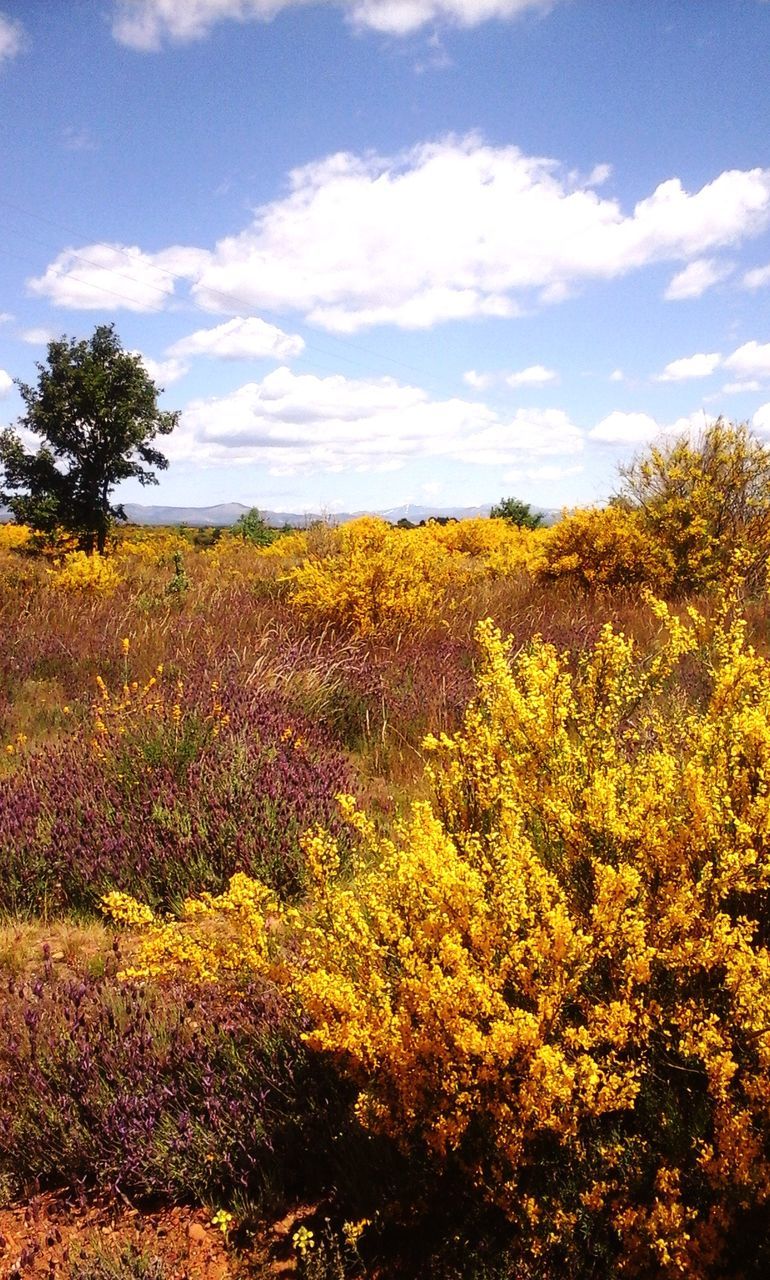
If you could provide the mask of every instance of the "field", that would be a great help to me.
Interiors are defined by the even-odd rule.
[[[766,1272],[770,1175],[770,955],[767,950],[770,714],[766,589],[739,546],[690,559],[690,590],[683,590],[676,540],[654,542],[631,511],[570,516],[551,530],[524,530],[497,519],[395,530],[374,519],[287,533],[262,545],[230,533],[122,528],[104,558],[66,548],[35,554],[26,529],[0,525],[0,967],[4,992],[0,1017],[0,1252],[7,1274],[162,1279],[173,1276],[464,1277],[757,1276]]]

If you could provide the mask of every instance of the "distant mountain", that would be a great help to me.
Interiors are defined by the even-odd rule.
[[[406,504],[380,511],[365,511],[324,513],[310,512],[278,512],[259,507],[260,512],[266,523],[278,528],[285,524],[302,527],[321,519],[329,519],[335,523],[344,523],[367,514],[378,515],[393,523],[405,518],[414,523],[433,518],[447,518],[462,519],[488,516],[491,504],[471,507],[452,507],[444,508],[419,505]],[[241,503],[229,503],[203,507],[148,506],[140,504],[124,503],[127,519],[133,523],[149,525],[183,525],[199,527],[229,527],[251,508]],[[540,510],[546,523],[551,523],[559,513],[552,510],[533,508],[534,512]]]
[[[334,523],[344,523],[368,514],[377,515],[393,523],[405,518],[415,524],[433,518],[463,519],[489,516],[490,504],[480,506],[443,508],[420,505],[406,504],[381,511],[360,510],[352,513],[277,512],[259,507],[260,513],[267,524],[279,528],[286,524],[296,527],[304,527],[320,519],[330,520]],[[152,506],[125,502],[124,507],[128,522],[141,525],[183,525],[193,527],[230,527],[252,508],[240,503],[226,503],[203,507]],[[532,507],[533,511],[541,513],[546,524],[552,523],[559,515],[559,511]],[[11,519],[10,512],[0,507],[0,522]]]

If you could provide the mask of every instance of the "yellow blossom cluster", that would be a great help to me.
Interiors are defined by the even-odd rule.
[[[10,522],[0,523],[0,552],[14,550],[28,545],[30,538],[30,531],[28,527]]]
[[[122,581],[120,573],[113,562],[106,557],[96,553],[90,555],[83,551],[76,550],[67,553],[64,557],[54,562],[54,568],[50,571],[52,584],[58,589],[73,593],[107,595],[115,591]]]
[[[746,643],[745,624],[725,600],[710,624],[693,610],[680,618],[651,599],[660,634],[652,651],[641,655],[632,641],[606,625],[594,649],[573,661],[539,639],[512,660],[510,647],[489,620],[477,628],[480,662],[476,692],[458,732],[427,740],[432,798],[417,803],[387,838],[349,799],[341,801],[361,845],[352,875],[342,876],[335,842],[323,830],[310,833],[304,842],[312,894],[304,909],[284,912],[262,885],[236,878],[224,897],[187,905],[184,919],[152,927],[135,973],[199,972],[204,979],[231,978],[240,962],[291,986],[309,1021],[309,1045],[331,1056],[359,1087],[358,1114],[364,1123],[440,1161],[455,1160],[517,1227],[525,1256],[574,1275],[587,1255],[611,1259],[618,1275],[704,1280],[717,1274],[743,1215],[770,1200],[770,666]],[[673,690],[677,674],[695,669],[697,697]]]
[[[542,558],[537,568],[545,579],[570,578],[586,589],[646,585],[658,591],[666,590],[673,580],[673,560],[665,545],[651,534],[641,513],[618,506],[580,509],[565,514],[545,535]]]
[[[307,617],[354,630],[363,635],[434,623],[452,609],[461,593],[477,578],[508,576],[535,572],[543,559],[544,532],[516,528],[502,520],[474,519],[440,525],[434,521],[420,528],[400,529],[381,519],[367,516],[318,534],[288,535],[260,554],[274,558],[290,555],[296,562],[286,571],[294,606]]]

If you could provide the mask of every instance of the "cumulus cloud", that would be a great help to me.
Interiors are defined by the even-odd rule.
[[[755,339],[744,344],[724,360],[724,366],[738,376],[739,381],[763,380],[770,377],[770,343],[759,344]]]
[[[299,311],[312,323],[342,333],[382,323],[420,329],[444,320],[486,316],[512,316],[534,301],[558,300],[570,287],[591,279],[611,279],[655,261],[682,260],[758,232],[770,221],[770,170],[729,171],[691,195],[676,178],[664,183],[626,214],[615,199],[600,196],[593,186],[561,171],[555,161],[525,155],[515,147],[488,147],[476,135],[424,144],[394,158],[339,153],[292,171],[289,195],[258,208],[252,227],[219,242],[192,288],[199,303],[210,310],[241,311],[245,302],[254,309]]]
[[[517,388],[527,386],[533,387],[542,386],[557,380],[558,376],[556,371],[537,364],[512,373],[505,377],[505,381],[510,388]]]
[[[0,63],[11,60],[24,50],[26,42],[24,30],[21,23],[0,12]]]
[[[495,375],[491,373],[480,373],[475,370],[468,370],[463,375],[463,381],[470,387],[475,390],[485,390],[489,388],[493,385],[495,379]]]
[[[4,370],[0,368],[0,399],[5,397],[13,390],[13,378]]]
[[[583,435],[562,410],[520,410],[504,419],[483,403],[460,399],[432,400],[424,390],[387,378],[354,380],[341,376],[297,375],[283,365],[260,381],[248,383],[227,396],[193,401],[183,413],[179,429],[169,439],[167,450],[172,457],[210,466],[236,464],[265,465],[273,474],[293,474],[305,471],[383,470],[398,467],[418,458],[443,458],[478,464],[508,465],[581,452]]]
[[[625,379],[625,375],[622,369],[616,368],[609,376],[609,380],[612,382],[623,382]]]
[[[275,326],[255,317],[238,317],[213,328],[198,330],[174,343],[168,350],[169,355],[182,357],[199,355],[229,359],[273,358],[279,360],[286,360],[298,355],[304,350],[305,344],[301,336],[287,333]]]
[[[760,434],[770,436],[770,403],[766,403],[757,409],[752,419],[752,427]]]
[[[745,273],[742,279],[743,286],[753,290],[770,284],[770,264],[763,267],[753,269]]]
[[[588,438],[596,442],[617,445],[640,445],[649,443],[658,437],[685,434],[696,436],[713,418],[700,411],[679,418],[671,423],[661,423],[646,413],[614,411],[593,427],[588,433]]]
[[[312,2],[312,0],[183,0],[115,0],[113,34],[119,42],[143,51],[159,50],[166,40],[181,43],[202,39],[219,23],[227,20],[242,21],[270,21],[283,10]],[[429,24],[444,23],[462,27],[472,27],[491,19],[511,20],[528,11],[547,13],[558,0],[316,0],[316,3],[334,4],[356,26],[399,36],[409,34]]]
[[[313,325],[344,334],[384,323],[417,330],[448,320],[513,316],[535,304],[555,303],[587,280],[610,280],[658,261],[700,261],[703,252],[760,232],[770,221],[770,170],[726,171],[695,193],[686,192],[677,178],[663,183],[627,213],[616,200],[600,195],[591,181],[563,171],[554,160],[527,156],[515,147],[493,147],[474,136],[444,138],[391,157],[338,153],[292,171],[287,195],[257,208],[253,223],[241,233],[221,240],[213,250],[172,248],[156,254],[106,245],[64,252],[30,288],[62,306],[126,306],[135,310],[155,310],[167,304],[175,288],[172,273],[190,278],[193,297],[205,310],[239,316],[245,311],[297,312]]]
[[[666,382],[678,381],[709,376],[718,368],[722,360],[721,353],[697,353],[692,356],[675,360],[666,365],[662,373],[658,375],[656,380]]]
[[[727,277],[732,271],[732,265],[722,264],[712,259],[697,259],[673,277],[663,295],[666,300],[684,300],[698,298],[711,287]]]
[[[146,253],[136,246],[122,246],[118,244],[93,244],[78,250],[67,249],[60,254],[41,276],[27,281],[28,290],[33,294],[46,297],[56,306],[72,309],[124,309],[137,312],[150,312],[162,310],[173,296],[177,278],[194,276],[207,256],[205,251],[175,246],[154,254]]]
[[[140,356],[142,363],[153,382],[164,388],[181,379],[189,370],[189,365],[178,359],[170,359],[163,361],[158,361],[137,351],[132,354]]]

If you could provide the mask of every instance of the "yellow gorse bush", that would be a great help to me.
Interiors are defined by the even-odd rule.
[[[51,572],[51,581],[56,588],[74,593],[111,594],[119,586],[122,580],[118,570],[112,561],[97,553],[90,554],[76,550],[68,553],[60,560],[55,563],[55,567]]]
[[[27,526],[8,522],[9,523],[0,523],[0,552],[12,550],[27,546],[30,540],[30,530]]]
[[[461,1164],[480,1189],[509,1215],[528,1263],[587,1275],[601,1258],[607,1275],[713,1278],[745,1217],[770,1200],[770,665],[746,644],[744,622],[724,606],[711,628],[693,610],[681,620],[651,600],[660,628],[657,646],[643,657],[632,642],[606,625],[594,649],[574,662],[538,639],[516,658],[491,621],[478,626],[480,665],[475,696],[457,733],[427,740],[432,799],[415,804],[388,839],[348,799],[342,802],[361,843],[352,876],[342,877],[337,847],[324,831],[310,832],[304,844],[314,893],[305,909],[284,911],[264,887],[236,876],[227,894],[187,905],[182,921],[153,922],[133,972],[140,975],[198,971],[202,979],[232,979],[243,965],[291,986],[309,1021],[308,1041],[358,1084],[361,1121],[400,1143]],[[697,668],[696,695],[689,696],[682,677]]]
[[[420,625],[437,617],[453,574],[453,558],[445,548],[421,529],[401,530],[376,517],[363,517],[330,531],[325,554],[308,558],[290,570],[287,576],[293,589],[292,602],[303,615],[366,635],[381,630]]]
[[[657,591],[665,591],[673,579],[673,560],[665,545],[651,535],[642,513],[618,506],[578,509],[566,514],[551,528],[543,532],[541,559],[533,568],[545,578],[571,578],[585,589],[646,585]]]

